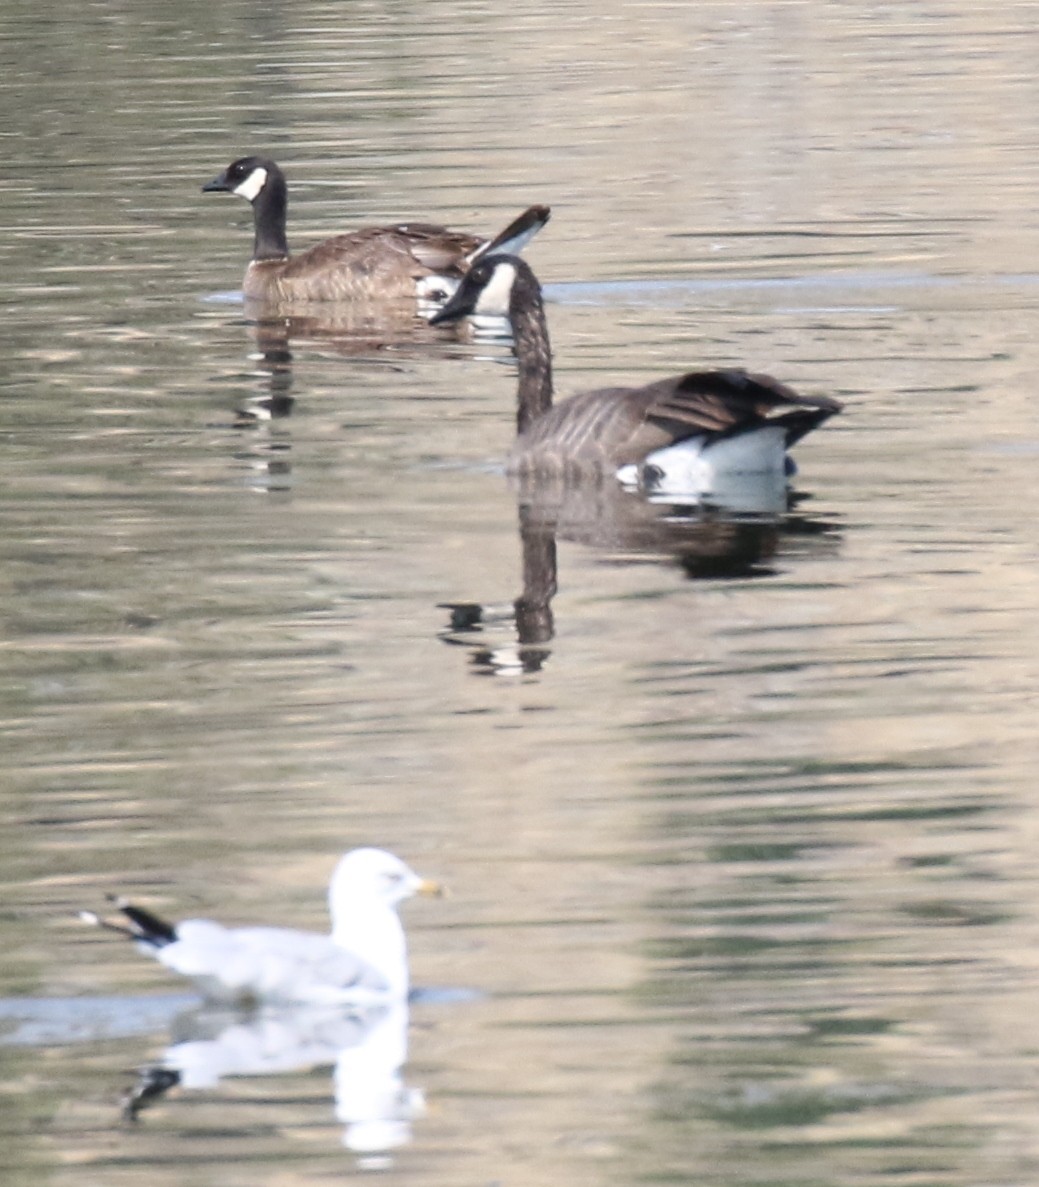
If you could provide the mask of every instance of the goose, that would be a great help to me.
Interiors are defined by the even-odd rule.
[[[792,466],[785,452],[810,431],[841,410],[840,402],[824,396],[803,396],[769,376],[735,369],[692,371],[637,387],[617,387],[583,392],[554,405],[550,343],[540,286],[531,268],[515,255],[488,253],[476,260],[450,299],[429,320],[434,326],[470,315],[507,317],[511,324],[518,367],[517,435],[507,466],[514,475],[568,476],[613,471],[622,483],[651,493],[708,499],[718,489],[732,486],[734,476],[763,475],[784,485]]]
[[[286,236],[287,185],[284,173],[272,159],[250,155],[236,160],[202,188],[202,192],[230,192],[244,197],[252,205],[255,231],[253,257],[245,272],[243,291],[245,298],[274,302],[421,299],[440,302],[455,288],[472,261],[488,250],[518,253],[549,219],[550,208],[532,205],[489,242],[469,232],[453,231],[439,225],[416,223],[364,228],[331,237],[294,256],[290,254]]]
[[[82,920],[133,939],[141,951],[194,982],[205,997],[214,1002],[358,1007],[407,998],[408,982],[405,936],[395,908],[414,893],[439,894],[437,884],[423,880],[397,857],[381,849],[363,848],[346,853],[339,861],[331,879],[328,896],[332,927],[330,935],[273,927],[228,928],[211,920],[194,918],[174,925],[120,897],[113,900],[127,922],[112,922],[91,911],[79,912]]]

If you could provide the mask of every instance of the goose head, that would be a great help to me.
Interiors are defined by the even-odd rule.
[[[436,325],[470,316],[509,318],[512,308],[513,293],[518,281],[529,277],[536,287],[537,283],[529,269],[519,258],[508,255],[487,255],[478,259],[469,270],[454,293],[441,309],[430,318],[430,324]]]
[[[211,181],[202,187],[202,192],[228,192],[240,195],[251,203],[255,202],[261,193],[281,178],[281,173],[277,165],[270,159],[257,156],[250,156],[235,160],[227,168]]]

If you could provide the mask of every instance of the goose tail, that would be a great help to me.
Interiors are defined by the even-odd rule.
[[[551,214],[550,207],[543,205],[535,205],[530,207],[511,222],[493,238],[483,243],[468,255],[467,261],[470,265],[482,256],[493,254],[515,254],[520,252],[548,222]]]
[[[831,417],[841,411],[842,406],[838,401],[822,397],[815,397],[814,401],[818,401],[818,406],[798,409],[770,418],[770,423],[783,427],[785,438],[785,448],[789,450],[796,443]]]

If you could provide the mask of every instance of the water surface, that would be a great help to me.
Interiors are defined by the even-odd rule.
[[[119,1123],[119,1097],[167,1045],[183,987],[113,938],[81,927],[73,912],[125,890],[165,913],[323,929],[325,882],[339,852],[359,843],[383,844],[452,886],[451,898],[405,907],[415,983],[436,992],[413,1003],[406,1082],[428,1101],[384,1172],[402,1182],[1022,1183],[1036,1177],[1035,773],[1036,435],[1030,414],[1039,310],[1034,6],[765,3],[522,6],[228,3],[47,8],[7,2],[0,27],[5,122],[0,547],[3,935],[0,1024],[6,1073],[0,1163],[5,1183],[256,1184],[328,1180],[373,1166],[342,1146],[327,1068],[239,1079],[158,1102],[133,1129]],[[291,173],[290,240],[300,245],[349,225],[420,216],[492,232],[529,202],[551,202],[555,217],[527,254],[546,283],[560,391],[702,365],[748,365],[847,406],[799,449],[801,502],[776,526],[669,523],[589,502],[523,515],[501,469],[512,430],[513,375],[505,346],[435,335],[388,342],[355,326],[270,340],[232,299],[251,241],[245,204],[197,192],[231,158],[269,150]],[[502,607],[535,590],[527,640]],[[255,419],[272,397],[286,417]]]

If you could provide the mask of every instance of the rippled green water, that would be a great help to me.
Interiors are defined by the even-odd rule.
[[[56,8],[0,3],[0,91],[5,97],[0,398],[0,728],[3,744],[0,1178],[6,1183],[284,1184],[338,1178],[369,1164],[342,1147],[327,1068],[169,1096],[131,1129],[118,1123],[120,1095],[167,1044],[182,985],[72,914],[127,890],[162,912],[321,929],[333,859],[353,844],[383,844],[452,887],[451,898],[406,906],[414,982],[428,990],[413,1006],[406,1083],[428,1101],[385,1173],[400,1182],[1021,1183],[1036,1178],[1036,810],[1037,439],[1030,408],[1036,363],[1035,38],[1032,6],[779,4],[272,5],[237,2]],[[284,341],[259,333],[233,299],[251,240],[246,206],[197,191],[233,155],[268,150],[291,172],[290,240],[301,245],[347,226],[419,216],[490,232],[531,201],[551,202],[554,220],[527,254],[547,284],[559,389],[741,362],[848,406],[798,451],[803,500],[785,523],[766,530],[671,523],[595,497],[521,515],[500,467],[512,432],[513,375],[503,347],[425,336],[392,343],[342,324]],[[473,626],[466,607],[507,607],[523,592],[537,603],[525,640],[503,616]],[[240,415],[271,394],[294,400],[289,417],[253,423]],[[559,593],[544,605],[554,541]]]

